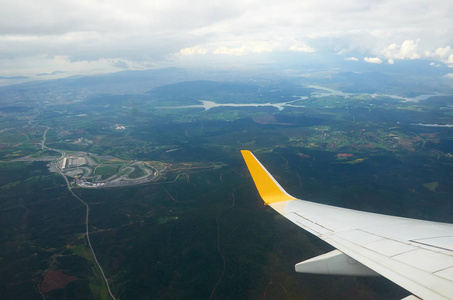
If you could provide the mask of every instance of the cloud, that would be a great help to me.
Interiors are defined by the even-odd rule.
[[[315,49],[307,45],[294,45],[290,47],[289,46],[289,50],[295,52],[302,52],[311,53],[315,52]]]
[[[22,79],[26,79],[29,77],[23,76],[0,76],[0,79],[3,80],[13,80]]]
[[[164,1],[130,0],[126,2],[111,1],[67,0],[18,1],[12,0],[3,0],[0,18],[0,75],[10,76],[43,73],[51,73],[55,66],[52,60],[56,57],[65,57],[65,62],[60,64],[68,74],[79,70],[83,64],[90,70],[116,70],[127,65],[130,69],[154,66],[167,66],[198,58],[201,60],[209,55],[213,64],[241,56],[291,52],[295,54],[320,53],[324,55],[338,53],[354,57],[358,55],[385,60],[389,62],[404,59],[429,58],[434,61],[453,65],[453,53],[449,45],[453,45],[451,14],[453,10],[453,1],[417,0],[408,4],[407,0],[325,0],[321,1],[265,0],[231,0],[227,2],[218,0],[197,0],[195,6],[193,0],[168,0]]]
[[[350,61],[359,61],[359,59],[355,57],[348,57],[346,58],[345,59],[345,60]]]
[[[446,45],[448,46],[438,48],[433,52],[429,52],[429,50],[426,54],[427,56],[440,61],[447,64],[453,64],[453,49],[450,47],[452,46]]]
[[[381,64],[382,62],[382,60],[380,58],[376,57],[365,57],[364,60],[366,62],[376,64]]]
[[[444,77],[448,78],[452,78],[453,80],[453,73],[447,73]]]
[[[129,67],[127,63],[123,61],[118,61],[114,63],[113,66],[117,68],[124,69],[129,69]]]
[[[417,59],[421,58],[421,56],[418,52],[418,45],[420,41],[421,40],[406,40],[400,45],[396,45],[398,44],[394,43],[388,46],[384,51],[383,55],[388,59],[394,60],[395,59],[403,60],[404,59]]]
[[[436,49],[435,51],[435,55],[437,55],[437,56],[445,59],[447,57],[453,52],[451,47],[449,46],[445,46],[447,47],[441,47]]]
[[[272,41],[255,41],[251,40],[245,41],[237,41],[220,44],[214,43],[204,45],[203,47],[199,46],[184,48],[179,50],[179,54],[183,56],[205,55],[208,54],[234,56],[241,56],[250,54],[254,54],[274,52],[283,52],[288,51],[295,52],[314,53],[315,49],[307,45],[297,41],[291,40],[279,39]]]
[[[272,52],[276,45],[272,43],[261,41],[254,41],[245,43],[237,47],[225,47],[223,46],[213,50],[212,52],[213,54],[230,55],[240,56],[253,53],[259,53]]]
[[[84,75],[100,73],[108,73],[123,70],[114,66],[119,61],[116,59],[107,59],[103,58],[96,60],[86,61],[88,60],[72,61],[68,56],[53,56],[53,57],[41,55],[39,56],[32,56],[18,59],[0,59],[0,64],[5,69],[13,69],[18,70],[19,73],[30,73],[34,76],[46,73],[55,76],[54,78],[76,74]],[[133,69],[142,69],[156,67],[151,65],[143,66],[132,61],[124,61]],[[53,73],[53,71],[45,72],[40,72],[43,70],[66,70]]]
[[[204,54],[208,53],[208,50],[204,48],[198,47],[200,46],[196,46],[194,47],[190,47],[184,48],[179,51],[180,54],[186,56],[186,55],[188,56],[198,54],[204,55]]]
[[[52,76],[57,75],[64,74],[67,72],[61,71],[54,71],[50,73],[41,73],[34,75],[37,76]]]

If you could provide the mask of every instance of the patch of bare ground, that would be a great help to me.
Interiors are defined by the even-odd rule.
[[[65,274],[63,272],[59,271],[49,270],[44,276],[44,278],[41,284],[41,289],[43,293],[46,293],[56,289],[64,288],[67,284],[73,281],[77,280],[77,277]]]

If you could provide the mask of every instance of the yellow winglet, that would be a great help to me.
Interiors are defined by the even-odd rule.
[[[293,200],[298,200],[288,194],[272,176],[256,158],[250,151],[246,150],[241,150],[242,155],[250,172],[254,182],[256,186],[261,197],[266,205],[273,203],[278,202]]]

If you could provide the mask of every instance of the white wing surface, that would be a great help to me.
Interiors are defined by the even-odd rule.
[[[326,274],[355,275],[381,275],[396,283],[421,299],[453,299],[453,224],[440,223],[371,213],[336,207],[297,199],[289,195],[263,166],[250,151],[242,150],[242,154],[260,195],[266,204],[270,206],[289,220],[338,249],[329,253],[307,260],[296,265],[296,272]],[[412,295],[410,299],[418,299]]]

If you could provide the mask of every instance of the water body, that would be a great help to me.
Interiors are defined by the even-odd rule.
[[[439,94],[437,93],[435,94],[424,94],[411,98],[407,97],[403,97],[395,95],[377,94],[372,94],[371,96],[374,98],[378,96],[390,97],[391,98],[403,100],[405,102],[417,102],[428,99],[435,96],[440,96],[443,94]]]
[[[326,91],[324,92],[312,92],[311,96],[316,97],[338,96],[341,96],[347,98],[354,95],[358,95],[359,94],[349,93],[345,93],[341,91],[333,89],[320,86],[312,85],[311,85],[307,87],[312,88],[319,90]]]
[[[414,125],[418,126],[433,127],[445,127],[449,128],[453,127],[453,124],[432,124],[416,123],[411,124]]]
[[[242,104],[230,103],[223,103],[219,104],[212,101],[198,100],[203,104],[197,105],[180,106],[166,107],[157,107],[160,108],[164,108],[168,109],[169,108],[173,109],[186,108],[204,108],[206,111],[216,107],[274,107],[281,111],[286,107],[304,107],[306,106],[293,105],[290,103],[301,100],[303,98],[307,99],[309,97],[301,97],[301,99],[278,103],[266,103],[262,104],[258,103],[246,103]]]
[[[320,86],[313,85],[307,87],[313,88],[324,91],[326,92],[313,92],[311,95],[314,97],[338,96],[341,96],[346,98],[357,95],[368,95],[374,98],[379,97],[385,97],[402,100],[406,102],[417,102],[428,99],[434,96],[441,96],[442,94],[435,93],[433,94],[423,94],[412,98],[408,97],[397,96],[397,95],[380,94],[372,93],[374,94],[364,93],[345,93],[341,91],[333,89]]]
[[[286,107],[306,107],[302,105],[296,105],[290,104],[297,101],[304,100],[308,99],[310,97],[302,96],[292,96],[294,97],[298,97],[298,99],[285,102],[275,103],[246,103],[242,104],[232,103],[216,103],[212,101],[202,100],[198,100],[202,103],[198,105],[177,106],[167,107],[156,107],[159,109],[170,109],[193,108],[202,108],[206,111],[216,107],[274,107],[281,111]],[[329,88],[314,85],[310,85],[309,88],[315,88],[324,92],[317,92],[319,91],[312,92],[311,97],[317,97],[340,96],[346,98],[358,95],[368,95],[374,98],[379,97],[385,97],[397,99],[402,100],[406,102],[418,102],[422,100],[425,100],[431,97],[440,95],[442,94],[425,94],[421,95],[411,98],[394,95],[379,94],[355,93],[345,93],[341,91]]]

